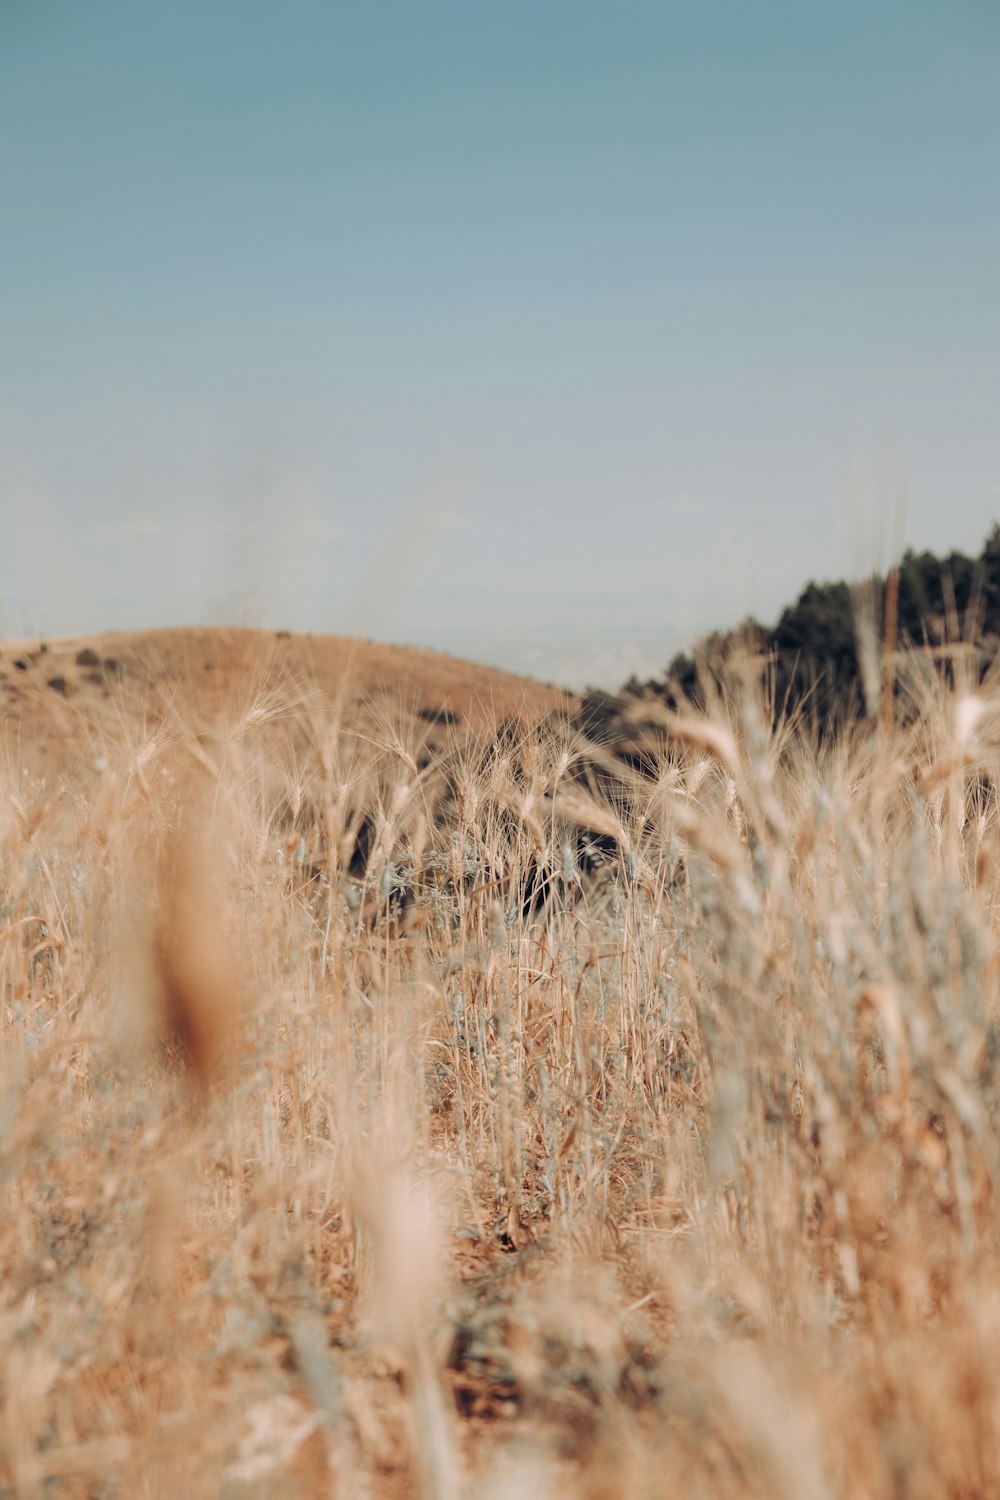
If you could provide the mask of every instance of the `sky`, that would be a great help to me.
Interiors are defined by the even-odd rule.
[[[887,564],[902,545],[977,551],[1000,510],[1000,11],[998,0],[617,0],[505,0],[505,4],[311,0],[0,0],[0,634],[61,634],[209,621],[340,632],[435,647],[568,683],[609,685],[662,668],[676,650],[751,613],[767,622],[811,579],[856,575]]]

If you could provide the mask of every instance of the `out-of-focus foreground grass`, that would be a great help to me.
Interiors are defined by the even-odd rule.
[[[556,720],[438,737],[436,750],[384,706],[345,715],[302,686],[260,685],[209,721],[188,712],[182,683],[155,711],[125,684],[108,700],[66,700],[58,743],[6,733],[0,783],[0,1496],[461,1496],[968,1497],[1000,1493],[1000,1292],[997,979],[999,696],[996,684],[948,687],[918,654],[902,663],[897,713],[818,750],[772,720],[740,670],[707,712],[666,723],[656,776],[641,778]]]

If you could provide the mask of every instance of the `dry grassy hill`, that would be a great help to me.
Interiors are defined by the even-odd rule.
[[[573,711],[573,695],[515,675],[434,652],[333,636],[231,628],[180,628],[47,640],[0,640],[0,717],[58,735],[68,721],[61,705],[72,705],[74,720],[127,700],[134,711],[138,701],[155,718],[177,703],[204,723],[221,713],[244,712],[258,699],[281,702],[285,711],[307,705],[326,714],[350,712],[380,704],[414,723],[438,726],[439,733],[453,725],[484,732],[507,717],[533,721],[552,711]]]
[[[1000,683],[941,677],[915,656],[905,721],[886,715],[822,749],[772,721],[751,666],[720,679],[710,713],[629,726],[634,765],[586,742],[563,694],[439,656],[326,639],[188,631],[0,647],[0,1496],[426,1500],[656,1500],[665,1493],[719,1500],[932,1500],[1000,1494],[1000,802]]]

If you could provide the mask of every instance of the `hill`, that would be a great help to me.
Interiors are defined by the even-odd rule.
[[[140,713],[149,726],[157,726],[178,712],[204,729],[221,715],[343,715],[364,705],[368,713],[380,710],[411,723],[432,739],[455,727],[480,733],[508,718],[534,721],[553,711],[573,713],[577,704],[572,694],[512,674],[430,651],[333,636],[232,628],[177,628],[47,640],[0,640],[0,720],[24,736],[59,746],[71,726],[104,714]]]

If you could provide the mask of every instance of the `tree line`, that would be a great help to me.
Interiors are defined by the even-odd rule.
[[[952,671],[953,648],[969,647],[976,651],[978,670],[984,671],[1000,648],[1000,523],[993,526],[977,558],[955,550],[942,558],[929,551],[907,550],[894,570],[857,582],[809,582],[794,602],[783,609],[775,624],[769,627],[750,617],[734,630],[709,634],[691,651],[676,655],[662,676],[643,683],[633,677],[618,696],[593,692],[586,695],[581,716],[592,732],[617,720],[627,699],[660,699],[670,708],[702,703],[713,677],[721,674],[735,653],[755,656],[761,666],[775,718],[791,715],[823,735],[873,709],[881,667],[901,649],[919,647],[946,672]]]

